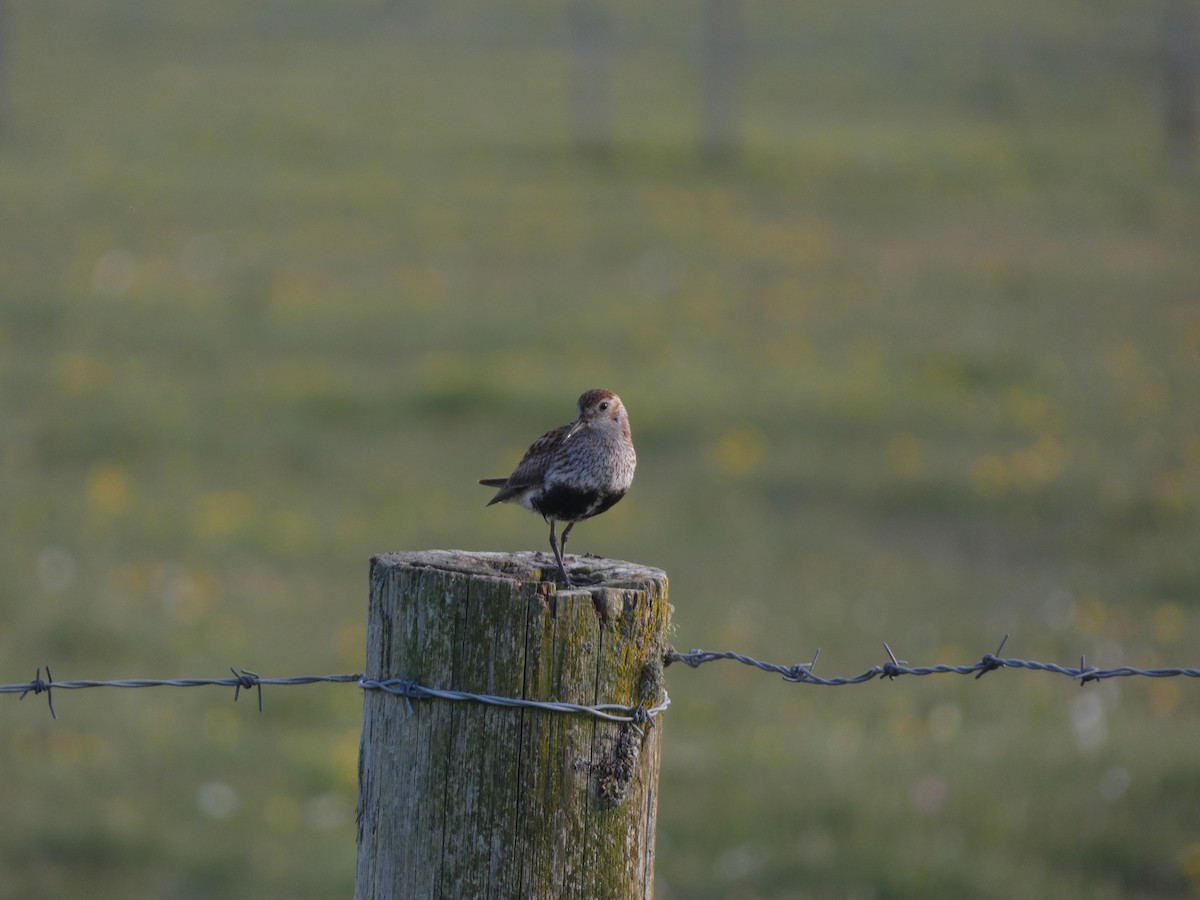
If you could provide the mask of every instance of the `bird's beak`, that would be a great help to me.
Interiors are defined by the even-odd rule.
[[[568,440],[583,428],[587,427],[587,423],[585,419],[581,417],[572,426],[564,438],[564,442]]]

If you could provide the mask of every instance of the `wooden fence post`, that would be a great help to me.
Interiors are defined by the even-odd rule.
[[[434,699],[406,699],[378,690],[366,690],[361,748],[356,899],[455,897],[650,898],[653,894],[653,863],[661,725],[635,727],[582,714]],[[554,567],[548,555],[430,551],[381,555],[372,559],[366,679],[406,678],[425,687],[535,700],[653,706],[663,698],[662,660],[668,615],[667,580],[663,571],[613,560],[593,559],[590,587],[556,590],[552,582]]]

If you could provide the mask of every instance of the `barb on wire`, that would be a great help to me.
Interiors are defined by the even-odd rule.
[[[1200,678],[1200,669],[1179,667],[1147,669],[1125,666],[1103,669],[1088,664],[1082,655],[1078,668],[1065,667],[1057,664],[1000,656],[1008,639],[1007,633],[1002,639],[995,653],[987,653],[976,663],[961,665],[910,666],[906,661],[898,659],[888,644],[883,644],[889,660],[854,676],[825,678],[816,675],[814,671],[819,654],[819,649],[811,662],[788,665],[775,664],[730,651],[693,650],[684,654],[669,646],[664,655],[664,665],[679,662],[693,668],[718,660],[731,660],[782,676],[785,681],[823,686],[838,686],[863,683],[878,678],[894,679],[898,676],[944,674],[973,675],[977,679],[990,672],[1003,668],[1019,668],[1056,673],[1080,680],[1080,684],[1112,678],[1138,676],[1154,678],[1175,677]]]
[[[53,705],[53,699],[51,691],[51,687],[53,680],[49,665],[46,666],[47,681],[43,681],[41,677],[41,667],[38,668],[33,681],[28,684],[24,690],[22,690],[18,699],[23,700],[26,695],[32,691],[35,695],[45,692],[47,695],[49,710],[53,719],[57,719],[57,715]]]

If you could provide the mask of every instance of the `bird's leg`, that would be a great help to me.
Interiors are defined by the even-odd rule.
[[[572,587],[574,586],[566,570],[562,553],[555,532],[555,520],[551,518],[550,542],[558,567],[559,573],[566,587]],[[565,546],[565,541],[568,533],[573,523],[569,523],[563,534],[563,546]]]
[[[566,557],[566,547],[568,536],[572,529],[575,522],[569,522],[563,531],[559,539],[560,550],[565,560]]]

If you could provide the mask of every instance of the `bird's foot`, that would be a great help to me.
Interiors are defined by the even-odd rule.
[[[564,566],[559,566],[557,580],[561,582],[564,587],[571,588],[578,586],[571,578]]]
[[[568,574],[564,568],[559,570],[557,580],[561,584],[568,588],[589,588],[603,583],[604,575],[584,565],[581,572],[577,572],[572,576]],[[601,557],[592,557],[598,559]]]

